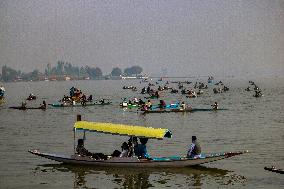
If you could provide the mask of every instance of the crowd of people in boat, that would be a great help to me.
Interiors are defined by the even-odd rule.
[[[249,86],[244,90],[249,91],[255,90],[254,91],[255,94],[253,96],[257,98],[263,96],[261,89],[254,83],[256,82],[250,81],[249,82],[251,86],[252,84],[253,88],[253,89]]]
[[[84,143],[84,139],[78,139],[78,141],[76,149],[76,154],[83,157],[90,157],[97,160],[106,160],[110,158],[119,157],[119,158],[130,157],[136,156],[139,159],[146,159],[150,160],[152,159],[149,154],[148,154],[146,145],[148,141],[148,138],[139,138],[140,143],[138,142],[138,138],[136,137],[130,137],[128,141],[127,142],[123,142],[121,146],[121,150],[114,150],[112,154],[108,156],[102,153],[94,153],[90,152],[85,148]],[[192,142],[189,147],[186,156],[188,158],[194,159],[202,157],[201,156],[201,147],[198,141],[196,136],[192,136]]]
[[[95,159],[100,159],[105,160],[109,158],[107,157],[129,157],[136,156],[140,159],[146,159],[150,157],[147,151],[146,145],[148,141],[148,138],[139,138],[140,142],[139,144],[137,137],[129,137],[131,138],[127,141],[129,142],[123,142],[121,146],[121,150],[114,150],[113,153],[109,156],[105,155],[102,153],[93,153],[88,151],[84,146],[84,139],[78,139],[78,143],[76,149],[76,150],[77,155],[84,156],[82,157],[86,156],[91,157]]]

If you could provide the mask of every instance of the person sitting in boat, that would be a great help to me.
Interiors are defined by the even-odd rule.
[[[89,152],[86,148],[85,150],[84,144],[84,140],[82,139],[78,139],[78,143],[76,149],[77,154],[81,156],[92,156],[93,153]]]
[[[200,145],[197,140],[197,137],[196,136],[192,136],[192,144],[191,144],[187,153],[187,157],[190,158],[199,158],[201,153],[201,149]]]
[[[216,102],[212,105],[211,105],[213,110],[217,110],[218,108],[218,103]]]
[[[141,111],[147,111],[148,109],[147,105],[145,104],[143,104],[141,108]]]
[[[92,95],[90,95],[87,100],[88,102],[92,102],[93,100],[93,99]]]
[[[40,106],[40,108],[45,109],[46,109],[46,101],[44,99],[43,102]]]
[[[100,104],[105,104],[105,99],[103,98],[99,100]]]
[[[27,99],[28,100],[35,100],[36,98],[36,96],[35,95],[31,93],[31,95],[30,93]]]
[[[137,98],[135,96],[134,100],[134,104],[138,104],[139,102]]]
[[[184,101],[183,101],[180,106],[180,110],[185,110],[186,109],[186,105]]]
[[[125,142],[124,142],[121,147],[122,151],[119,156],[120,157],[128,157],[129,151],[129,147],[127,143]]]
[[[146,105],[148,109],[152,107],[152,105],[151,100],[147,100],[149,101],[146,103]]]
[[[146,146],[148,139],[149,138],[140,138],[140,143],[142,144],[138,144],[134,149],[134,152],[136,156],[140,159],[147,159],[149,158],[149,154],[147,152]]]
[[[24,100],[21,105],[21,108],[24,109],[25,109],[27,104]]]
[[[84,106],[86,106],[87,98],[86,100],[86,95],[84,93],[81,98],[81,104]]]
[[[162,108],[166,108],[166,102],[164,100],[160,100],[159,108],[162,109]]]
[[[128,141],[128,145],[129,149],[128,157],[132,157],[134,153],[134,149],[136,149],[138,145],[138,142],[137,137],[133,137],[131,136]]]
[[[92,157],[93,158],[99,160],[97,159],[102,159],[107,160],[107,156],[101,153],[93,153],[89,152],[86,148],[85,150],[84,144],[84,140],[82,139],[78,139],[78,143],[76,149],[76,151],[78,155],[83,157],[88,156]]]
[[[139,99],[138,104],[139,105],[141,106],[145,104],[145,102],[141,99]]]
[[[121,104],[122,107],[127,107],[128,105],[127,101],[126,100],[125,98]]]
[[[155,93],[155,97],[159,98],[160,97],[159,92],[160,91],[156,91]]]
[[[259,90],[255,90],[255,94],[254,97],[261,97],[262,95],[261,91]]]

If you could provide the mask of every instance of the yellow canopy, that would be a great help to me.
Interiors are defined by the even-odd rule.
[[[172,134],[171,133],[168,129],[154,128],[150,127],[136,126],[120,124],[106,123],[97,122],[77,121],[74,126],[75,130],[81,130],[95,132],[100,132],[112,134],[117,135],[124,135],[140,137],[163,139],[164,137],[171,138]]]

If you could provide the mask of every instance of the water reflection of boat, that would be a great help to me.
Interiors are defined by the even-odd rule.
[[[215,181],[217,185],[224,185],[241,183],[245,181],[245,177],[236,174],[227,170],[220,169],[214,168],[209,168],[201,166],[195,166],[188,168],[171,168],[165,169],[153,168],[147,169],[125,168],[110,168],[94,167],[90,168],[85,166],[77,166],[62,164],[47,164],[38,166],[35,171],[49,172],[56,173],[73,173],[75,177],[74,178],[74,188],[94,188],[94,186],[90,186],[94,181],[97,182],[95,178],[101,178],[106,177],[108,181],[110,181],[122,187],[127,188],[146,188],[158,186],[163,186],[174,185],[178,182],[181,184],[184,182],[190,186],[201,187],[206,180]],[[155,177],[157,179],[151,179],[151,177]],[[178,180],[177,179],[178,174]]]

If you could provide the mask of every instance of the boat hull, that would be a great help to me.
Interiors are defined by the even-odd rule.
[[[151,167],[167,168],[172,167],[185,167],[203,164],[231,157],[245,153],[246,152],[233,152],[207,155],[201,158],[193,159],[189,159],[185,157],[174,157],[154,158],[150,160],[144,159],[138,159],[137,157],[117,158],[111,158],[107,160],[97,160],[87,157],[81,157],[77,155],[73,155],[69,156],[52,154],[46,153],[42,153],[37,150],[30,150],[29,152],[35,155],[50,159],[59,162],[67,164],[83,165],[107,167]]]
[[[40,107],[8,107],[11,109],[24,110],[29,110],[27,109],[35,110],[39,109],[44,110],[46,110],[46,108]]]
[[[191,109],[184,109],[186,110],[178,109],[167,109],[151,110],[147,110],[142,113],[166,113],[177,112],[175,113],[180,112],[195,112],[202,111],[200,112],[207,111],[213,111],[228,110],[226,109],[210,109],[202,108],[204,109],[198,108],[195,108]]]
[[[109,105],[112,103],[110,102],[108,103],[102,103],[104,104],[99,103],[95,103],[83,105],[81,104],[70,105],[56,104],[49,104],[50,106],[55,107],[78,107],[93,106],[100,106]]]

